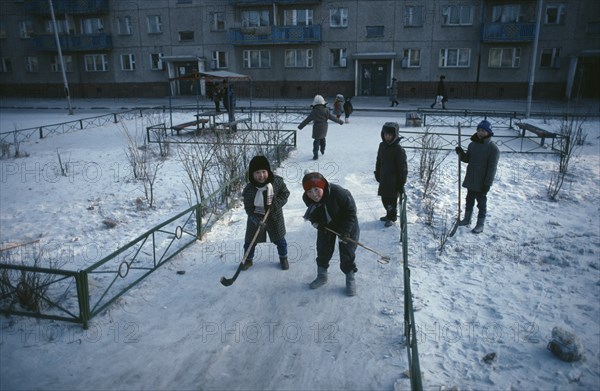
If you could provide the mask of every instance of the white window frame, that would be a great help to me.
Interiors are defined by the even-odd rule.
[[[120,56],[121,70],[126,72],[135,71],[136,67],[136,63],[135,54],[131,53],[127,53],[125,54],[121,54]]]
[[[510,48],[490,48],[488,55],[488,68],[492,68],[496,69],[501,68],[508,68],[512,69],[520,67],[521,49],[519,48],[512,47]]]
[[[404,8],[404,27],[421,27],[424,25],[425,15],[424,10],[424,6],[420,5],[406,5]]]
[[[25,56],[25,69],[26,73],[38,73],[39,71],[39,64],[38,57],[36,56]]]
[[[227,52],[223,51],[213,51],[212,53],[213,69],[221,69],[228,68],[228,57]]]
[[[103,22],[101,18],[86,18],[81,20],[80,25],[80,30],[83,35],[91,35],[96,34],[103,33],[104,29]]]
[[[108,55],[106,54],[89,54],[84,56],[84,64],[86,72],[108,72],[109,68]]]
[[[146,17],[147,23],[148,34],[162,34],[162,19],[160,15],[149,15]]]
[[[550,48],[542,49],[540,56],[540,68],[552,68],[556,69],[560,68],[560,48],[556,47]],[[544,63],[549,56],[549,64],[544,64]]]
[[[69,33],[69,25],[68,20],[64,19],[57,19],[56,22],[59,34],[64,34]],[[54,32],[54,28],[53,21],[51,20],[46,20],[45,23],[45,32],[48,33],[52,33]]]
[[[33,33],[33,24],[31,20],[25,20],[23,21],[19,21],[19,37],[23,39],[27,39],[30,38]]]
[[[242,28],[259,27],[266,27],[270,26],[270,13],[268,9],[262,9],[258,10],[250,10],[242,11],[241,17],[242,21]]]
[[[117,17],[117,25],[118,35],[132,35],[133,33],[132,18],[128,15],[120,17]]]
[[[211,31],[224,31],[226,30],[225,19],[226,21],[225,15],[226,17],[225,12],[213,12],[209,14],[210,20]]]
[[[447,26],[469,26],[473,25],[473,15],[474,11],[473,6],[469,5],[447,5],[442,8],[442,25]],[[465,14],[468,12],[468,15]]]
[[[150,69],[154,71],[159,71],[164,69],[162,58],[165,55],[162,53],[150,53]]]
[[[402,67],[407,68],[421,68],[421,49],[417,48],[405,48],[404,51],[404,55],[402,61]]]
[[[330,66],[333,67],[342,68],[346,68],[348,63],[347,56],[347,49],[345,48],[332,48],[334,49],[330,49]]]
[[[52,56],[50,66],[50,71],[54,73],[62,72],[61,71],[61,62],[58,55],[54,55],[56,56]],[[70,55],[63,55],[63,61],[65,68],[65,72],[69,73],[74,71],[73,70],[73,57]]]
[[[270,68],[271,64],[271,55],[270,50],[243,50],[243,64],[244,68],[250,69],[257,68]],[[258,63],[255,62],[258,61]]]
[[[285,49],[285,68],[313,68],[313,49]]]
[[[440,50],[440,53],[438,65],[441,68],[469,68],[470,64],[471,48],[445,48]]]
[[[12,73],[12,64],[10,58],[6,57],[0,57],[0,73]]]
[[[335,28],[344,28],[348,27],[348,8],[342,7],[338,8],[334,8],[330,9],[330,27]]]
[[[314,11],[311,9],[285,9],[284,12],[284,26],[309,26],[313,25],[314,19]]]
[[[503,5],[494,5],[492,8],[492,23],[509,23],[522,22],[523,18],[521,11],[521,6],[518,4],[507,4]]]
[[[566,15],[566,5],[562,3],[556,4],[547,4],[545,9],[544,16],[544,24],[549,25],[561,25],[565,23]],[[555,11],[557,14],[552,18],[555,20],[551,20],[549,13],[551,11]]]

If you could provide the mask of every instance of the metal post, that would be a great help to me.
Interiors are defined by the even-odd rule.
[[[68,114],[73,116],[73,111],[70,98],[69,86],[67,81],[65,67],[61,49],[60,40],[58,34],[58,30],[54,12],[52,0],[48,0],[50,9],[53,26],[54,34],[58,52],[58,55],[60,63],[62,76],[64,85],[64,89],[65,95],[67,99],[68,105]]]
[[[542,9],[543,0],[538,0],[537,15],[535,34],[532,51],[529,82],[528,91],[527,102],[527,106],[525,115],[526,119],[530,117],[531,108],[531,104],[535,75],[535,71],[537,60],[537,52],[539,37],[541,21]]]

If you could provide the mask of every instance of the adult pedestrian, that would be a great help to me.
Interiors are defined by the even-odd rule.
[[[429,106],[433,109],[436,104],[441,104],[443,109],[446,109],[445,103],[448,101],[445,83],[445,76],[441,75],[438,82],[436,92],[436,96],[434,102]]]
[[[397,80],[396,78],[392,78],[392,82],[390,87],[388,87],[390,90],[390,97],[391,105],[390,107],[398,106],[399,103],[397,99],[398,99],[398,89]]]

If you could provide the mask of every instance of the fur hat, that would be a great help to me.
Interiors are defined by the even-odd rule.
[[[315,95],[314,99],[313,100],[312,106],[320,105],[324,105],[327,103],[321,95]]]
[[[269,174],[269,180],[272,179],[272,173],[268,159],[264,156],[258,155],[251,159],[248,172],[250,182],[254,182],[253,173],[259,170],[266,170]]]
[[[336,100],[342,102],[340,101],[344,101],[344,96],[341,94],[337,94],[336,96]]]
[[[305,192],[315,187],[317,187],[321,189],[325,189],[327,185],[327,180],[323,176],[323,175],[317,172],[312,172],[305,175],[302,180],[302,185]]]
[[[385,133],[393,134],[397,136],[398,134],[399,128],[399,124],[395,122],[387,122],[383,125],[382,130],[382,134],[387,134]]]
[[[492,126],[491,125],[489,121],[485,120],[483,120],[477,125],[477,129],[481,128],[482,129],[483,129],[492,136],[493,136]]]

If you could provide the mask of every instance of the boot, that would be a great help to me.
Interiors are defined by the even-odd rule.
[[[280,257],[280,261],[281,269],[284,270],[288,270],[289,268],[288,258],[286,257]]]
[[[469,226],[471,223],[472,214],[472,210],[466,210],[465,213],[464,218],[459,222],[459,226]]]
[[[477,220],[476,226],[474,228],[471,232],[475,234],[479,234],[479,233],[483,232],[484,228],[485,217],[479,217]]]
[[[357,290],[355,280],[355,273],[356,272],[352,271],[346,274],[346,290],[347,296],[354,296],[357,294]]]
[[[241,269],[241,270],[245,270],[244,271],[248,269],[253,265],[253,261],[249,259],[248,259],[242,264]]]
[[[319,266],[318,269],[318,274],[315,280],[310,283],[310,288],[312,289],[316,289],[324,285],[327,281],[327,269]]]

